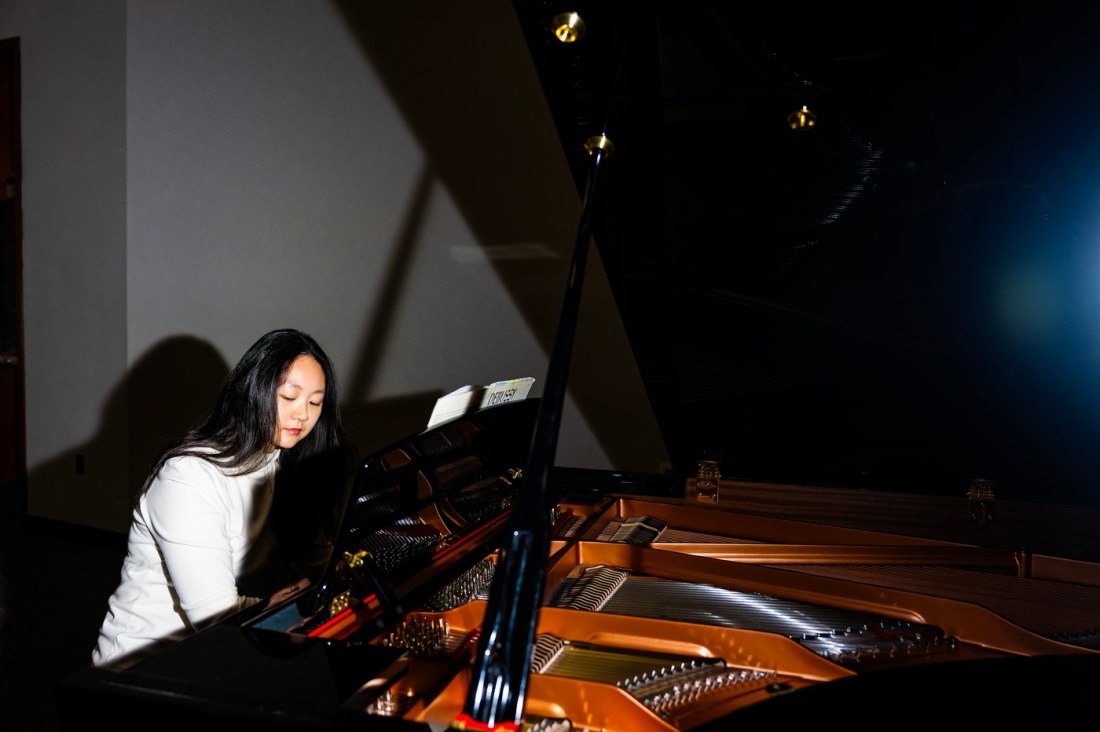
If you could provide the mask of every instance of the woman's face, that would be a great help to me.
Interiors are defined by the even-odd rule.
[[[291,365],[277,391],[277,423],[273,443],[277,448],[290,449],[307,436],[315,425],[321,413],[326,383],[324,371],[318,361],[311,356],[301,355]]]

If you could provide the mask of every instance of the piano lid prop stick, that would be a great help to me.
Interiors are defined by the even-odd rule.
[[[615,151],[607,132],[610,126],[613,103],[621,84],[624,65],[621,44],[616,58],[608,67],[606,107],[601,132],[588,138],[583,146],[590,157],[577,234],[543,392],[536,418],[527,468],[500,550],[496,573],[490,591],[464,708],[451,724],[456,729],[518,728],[522,720],[534,640],[544,586],[544,564],[549,553],[551,512],[558,500],[550,491],[550,475],[556,452],[560,421],[566,394],[566,384],[591,237],[591,221],[601,166]],[[554,34],[562,43],[580,37]],[[614,33],[622,33],[621,23],[614,22]]]
[[[520,489],[497,565],[496,579],[491,587],[471,681],[463,712],[451,723],[454,730],[513,728],[521,722],[530,666],[530,658],[544,582],[544,565],[550,543],[549,508],[557,501],[550,495],[549,480],[557,443],[570,355],[572,350],[590,237],[590,205],[599,167],[614,149],[609,139],[602,135],[591,138],[585,146],[592,157],[579,232],[575,244],[563,305],[535,427],[524,486]]]

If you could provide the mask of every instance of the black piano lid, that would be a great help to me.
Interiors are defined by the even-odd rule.
[[[831,484],[962,496],[973,478],[995,479],[999,499],[1100,505],[1100,338],[1095,160],[1100,137],[1091,121],[1100,96],[1100,7],[1088,2],[928,3],[889,10],[879,3],[741,3],[724,1],[558,2],[515,0],[514,4],[579,190],[589,164],[583,143],[604,128],[615,146],[595,197],[592,230],[674,470],[691,474],[701,456],[720,457],[724,477]],[[586,22],[586,34],[571,46],[557,43],[548,29],[552,16],[575,10]],[[805,107],[817,117],[812,129],[791,129],[787,117]]]

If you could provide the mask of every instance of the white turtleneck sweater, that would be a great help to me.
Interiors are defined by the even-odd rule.
[[[260,470],[244,475],[233,475],[194,455],[169,459],[141,499],[134,512],[119,585],[111,597],[92,657],[93,665],[127,666],[160,646],[175,641],[216,620],[260,601],[238,595],[238,580],[264,562],[270,549],[263,536],[272,501],[279,450],[273,451]]]

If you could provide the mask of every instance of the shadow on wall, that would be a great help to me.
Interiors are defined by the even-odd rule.
[[[402,248],[390,269],[387,290],[400,293],[406,279],[407,260],[418,240],[431,183],[437,180],[456,204],[529,329],[547,355],[553,347],[572,249],[577,236],[581,200],[562,154],[562,149],[511,0],[469,4],[435,3],[428,14],[416,3],[362,3],[351,0],[332,0],[427,156],[428,164],[402,234]],[[576,325],[576,341],[568,379],[570,396],[610,462],[622,470],[653,471],[668,458],[599,258],[593,251],[584,291],[584,303]],[[433,401],[412,400],[418,420],[384,433],[395,440],[426,424]],[[391,324],[384,315],[376,321],[363,353],[370,356],[387,343],[386,332]],[[554,252],[552,257],[511,256],[517,243],[538,242]],[[366,449],[378,445],[379,406],[370,405],[372,435],[359,445]],[[374,370],[370,371],[348,394],[369,394]],[[396,405],[384,405],[386,418],[407,419]],[[476,28],[479,43],[455,29]],[[486,151],[508,151],[486,164]],[[381,313],[391,300],[379,299]],[[546,387],[540,372],[538,389]]]
[[[229,368],[222,356],[210,343],[191,336],[181,335],[163,339],[143,355],[109,394],[103,410],[99,430],[87,441],[63,451],[50,460],[36,466],[28,472],[28,487],[72,484],[74,469],[79,475],[81,456],[98,461],[125,455],[125,464],[110,468],[110,475],[105,480],[126,482],[125,504],[142,483],[159,450],[168,442],[181,436],[210,409]],[[81,506],[79,515],[113,516],[110,524],[128,525],[129,506],[104,507],[105,492],[100,488],[73,495],[73,500],[94,502],[98,505]],[[122,451],[118,444],[119,434],[129,434],[128,450]],[[123,495],[122,491],[111,491],[111,496]]]
[[[130,428],[129,470],[131,493],[139,488],[158,453],[167,443],[183,436],[187,430],[205,418],[215,401],[218,391],[230,368],[217,350],[207,342],[191,336],[175,336],[157,343],[129,371],[128,421]]]
[[[5,708],[0,726],[46,730],[56,728],[55,683],[87,666],[109,596],[117,585],[125,551],[125,535],[72,524],[53,523],[28,516],[3,518],[0,545],[0,653],[3,658],[0,693]],[[129,464],[112,471],[110,480],[127,481],[132,492],[139,486],[162,445],[181,435],[210,408],[229,367],[211,344],[190,336],[174,336],[155,345],[132,368],[109,395],[98,432],[91,438],[30,471],[29,485],[72,480],[74,455],[112,454],[112,441],[130,420]],[[88,501],[104,501],[100,491],[89,491]],[[119,506],[124,518],[128,525],[129,509]]]

